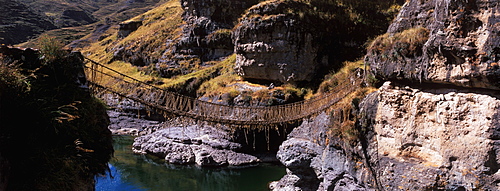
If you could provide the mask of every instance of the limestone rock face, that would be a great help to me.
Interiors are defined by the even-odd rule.
[[[370,65],[371,70],[380,80],[389,80],[378,91],[366,96],[354,113],[358,118],[354,127],[359,133],[357,142],[345,142],[328,133],[328,129],[339,128],[327,122],[335,118],[334,114],[324,116],[320,115],[310,121],[305,122],[291,133],[288,140],[283,143],[278,154],[280,161],[287,166],[287,175],[277,182],[271,183],[270,188],[274,190],[500,190],[500,153],[499,146],[500,112],[499,73],[500,69],[497,65],[500,57],[498,50],[500,44],[498,2],[485,0],[467,1],[433,0],[427,1],[410,0],[406,3],[395,22],[390,26],[388,33],[374,40],[365,59]]]
[[[369,144],[367,151],[371,158],[371,165],[376,168],[377,178],[381,185],[391,187],[395,189],[426,190],[444,189],[449,190],[463,189],[468,190],[478,189],[489,190],[496,190],[500,189],[495,182],[500,181],[499,164],[500,160],[499,153],[498,131],[500,127],[500,94],[496,92],[473,92],[469,90],[447,89],[419,89],[407,87],[392,86],[387,82],[380,90],[380,92],[370,95],[377,98],[363,103],[363,112],[372,110],[367,117],[371,122],[367,127],[375,133],[372,137],[367,138]]]
[[[500,68],[498,64],[500,60],[500,2],[488,0],[464,1],[440,0],[423,1],[417,0],[412,0],[407,2],[394,22],[389,28],[387,36],[379,37],[370,47],[366,60],[370,65],[373,73],[378,77],[385,80],[407,80],[417,82],[427,82],[443,84],[452,84],[460,86],[496,89],[500,89]],[[420,28],[427,30],[428,34],[415,38],[418,34],[412,33],[411,30]],[[396,39],[397,36],[402,38]]]
[[[317,56],[320,49],[320,43],[315,43],[313,28],[306,27],[305,20],[298,15],[284,12],[288,9],[299,9],[308,5],[296,2],[289,2],[285,3],[281,2],[267,3],[264,2],[250,8],[245,16],[244,15],[233,33],[235,45],[235,50],[237,57],[235,69],[238,74],[244,78],[284,82],[310,81],[314,74],[319,68],[321,63],[326,64],[328,58]]]
[[[364,137],[367,142],[366,152],[369,156],[368,163],[374,170],[379,186],[393,190],[499,190],[500,174],[498,132],[500,128],[500,99],[499,88],[500,69],[497,63],[500,59],[500,25],[499,2],[486,0],[468,1],[451,1],[447,0],[417,1],[410,0],[406,3],[396,20],[389,28],[387,34],[376,39],[370,47],[365,60],[369,63],[372,71],[379,79],[392,81],[384,84],[377,93],[369,95],[362,104],[360,113],[364,116],[360,121],[360,126],[368,132]],[[404,81],[407,86],[397,84]],[[442,86],[444,84],[455,86]]]
[[[348,143],[328,134],[329,129],[339,127],[329,126],[332,115],[322,114],[294,129],[278,151],[277,157],[287,168],[287,174],[280,180],[269,185],[272,190],[475,190],[499,190],[497,183],[500,179],[500,143],[498,142],[500,125],[500,95],[497,91],[465,89],[433,88],[413,88],[406,86],[392,85],[388,81],[380,90],[367,96],[361,104],[358,113],[357,129],[361,132],[358,142]]]

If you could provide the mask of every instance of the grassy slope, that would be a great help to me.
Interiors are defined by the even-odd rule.
[[[68,27],[45,31],[41,30],[42,34],[56,37],[65,44],[68,44],[75,40],[81,39],[85,39],[85,36],[91,34],[100,25],[113,25],[143,13],[155,7],[163,2],[168,0],[145,0],[141,2],[138,1],[131,3],[127,0],[111,1],[105,1],[83,0],[78,1],[64,0],[41,0],[37,1],[27,0],[19,0],[25,3],[37,13],[43,15],[52,20],[53,23],[59,22],[62,12],[67,9],[79,9],[83,10],[96,19],[97,22],[90,24]],[[34,47],[37,40],[37,38],[33,38],[26,42],[16,45],[22,47]],[[63,20],[73,20],[68,18],[63,18]]]
[[[113,27],[106,31],[106,38],[92,44],[82,50],[83,54],[100,63],[109,63],[108,66],[120,72],[140,80],[146,81],[151,80],[154,76],[146,75],[139,70],[141,69],[121,61],[112,61],[114,50],[115,47],[126,46],[136,46],[142,43],[147,43],[147,46],[151,48],[151,53],[160,56],[163,51],[167,48],[165,42],[169,39],[174,39],[180,33],[180,26],[183,22],[181,18],[182,9],[178,0],[171,0],[145,13],[130,19],[133,20],[142,20],[143,24],[139,29],[133,32],[128,36],[122,39],[117,38],[117,27]]]

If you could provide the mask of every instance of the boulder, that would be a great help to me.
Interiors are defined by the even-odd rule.
[[[209,126],[204,126],[190,125],[185,127],[174,126],[161,129],[153,133],[135,138],[133,146],[133,151],[138,154],[151,154],[165,159],[166,162],[173,164],[195,164],[201,166],[237,166],[253,164],[259,162],[258,158],[248,154],[236,152],[241,148],[241,144],[229,141],[230,137],[226,131]]]
[[[330,126],[331,115],[323,113],[310,120],[306,120],[298,127],[293,130],[286,141],[282,143],[276,156],[287,169],[287,174],[278,181],[272,182],[269,187],[272,190],[343,190],[341,189],[363,190],[367,189],[367,184],[360,181],[357,177],[370,177],[367,168],[363,168],[356,160],[352,160],[353,155],[359,157],[359,151],[354,151],[339,145],[341,142],[334,140],[330,141],[326,135]]]

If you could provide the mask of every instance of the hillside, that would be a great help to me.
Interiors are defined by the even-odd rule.
[[[0,40],[0,43],[9,44],[18,44],[35,38],[44,32],[48,32],[48,35],[55,36],[67,44],[84,36],[91,33],[97,26],[106,25],[113,25],[147,11],[164,1],[158,0],[132,1],[128,0],[109,1],[101,0],[81,0],[77,1],[65,0],[42,0],[38,1],[26,0],[3,0],[2,7],[4,15],[1,22],[5,29],[0,31],[4,31],[3,35],[0,35],[5,40]],[[24,47],[33,47],[32,40],[31,43],[23,44]],[[58,29],[55,31],[50,31],[54,29]]]
[[[0,44],[15,44],[26,41],[45,31],[57,28],[56,27],[49,18],[44,15],[38,14],[29,7],[24,4],[16,2],[15,0],[1,0],[0,3],[3,6],[0,6]]]
[[[315,93],[325,75],[342,67],[344,61],[354,61],[363,55],[366,40],[384,32],[385,28],[398,9],[400,2],[390,1],[355,3],[349,1],[343,2],[313,1],[309,3],[298,1],[240,1],[236,3],[232,1],[220,0],[216,3],[206,1],[172,0],[154,9],[109,28],[102,28],[100,35],[90,35],[82,39],[91,45],[80,48],[84,54],[101,63],[107,63],[110,67],[147,82],[184,94],[206,100],[225,104],[262,105],[288,103],[305,99]],[[273,48],[283,50],[282,54],[270,53],[281,60],[272,60],[260,54],[260,58],[275,63],[285,63],[289,66],[295,66],[295,70],[303,67],[294,63],[309,63],[312,70],[302,70],[309,73],[304,78],[294,71],[295,79],[286,81],[273,78],[251,76],[249,71],[241,67],[244,62],[242,55],[252,55],[239,46],[258,47],[260,42],[266,46],[282,46]],[[288,22],[296,22],[290,30],[290,35],[286,38],[267,34],[287,33],[279,26]],[[316,44],[309,49],[296,48],[303,45],[297,43]],[[270,70],[279,73],[278,65],[274,64]],[[255,45],[242,43],[244,41],[259,42]],[[284,43],[297,44],[289,47],[279,45]],[[290,50],[298,49],[296,55]],[[307,23],[318,23],[312,27]],[[275,88],[267,89],[272,83]],[[303,39],[297,37],[310,35]],[[224,65],[219,61],[226,59]],[[251,61],[258,58],[246,58]],[[241,99],[250,95],[250,99]],[[360,32],[369,30],[373,33]],[[309,57],[302,56],[310,53]]]

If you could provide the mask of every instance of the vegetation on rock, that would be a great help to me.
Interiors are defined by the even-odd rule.
[[[88,190],[92,189],[95,175],[104,173],[108,168],[107,164],[113,153],[111,134],[107,127],[109,122],[106,112],[106,105],[90,95],[84,80],[77,75],[83,74],[81,55],[70,53],[62,54],[61,46],[49,39],[39,44],[43,54],[39,54],[31,49],[22,50],[5,47],[1,47],[0,60],[0,116],[1,124],[0,152],[10,165],[9,173],[4,176],[9,179],[7,189],[12,190]],[[37,57],[46,58],[42,60]]]
[[[395,61],[407,57],[412,58],[416,56],[420,56],[422,54],[422,50],[424,43],[428,40],[429,36],[429,30],[423,27],[414,28],[405,30],[399,33],[391,34],[387,33],[376,38],[371,44],[368,48],[369,53],[375,55],[379,55],[385,59],[393,60]]]

